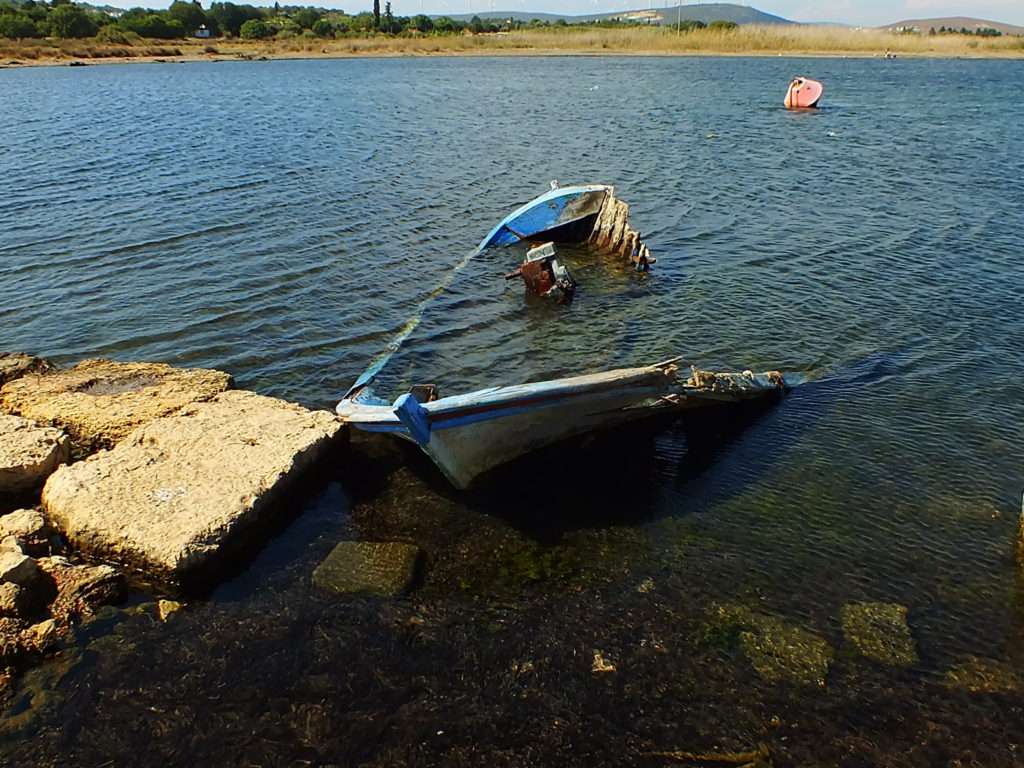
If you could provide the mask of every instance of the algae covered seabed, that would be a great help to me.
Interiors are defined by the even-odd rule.
[[[359,435],[342,463],[247,567],[164,622],[136,609],[105,610],[52,662],[26,674],[2,730],[2,757],[11,764],[518,765],[665,764],[654,752],[748,752],[765,743],[776,766],[1019,765],[1024,669],[1017,532],[1022,480],[1019,292],[1022,212],[1008,201],[1024,167],[1018,63],[800,60],[798,72],[826,82],[825,110],[790,115],[779,108],[794,62],[766,59],[586,59],[564,59],[298,62],[9,71],[0,168],[12,191],[0,214],[0,344],[68,361],[95,355],[225,368],[245,388],[328,408],[425,295],[508,208],[542,190],[549,179],[614,182],[659,261],[648,276],[566,255],[582,287],[570,308],[536,304],[500,278],[515,256],[486,253],[434,304],[382,383],[437,382],[445,392],[687,355],[700,365],[794,371],[808,380],[771,409],[617,433],[530,458],[471,495],[455,494],[414,449]],[[338,599],[312,589],[311,572],[341,539],[415,542],[426,555],[417,589],[402,599]]]

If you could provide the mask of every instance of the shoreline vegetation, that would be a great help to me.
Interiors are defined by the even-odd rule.
[[[711,55],[987,58],[1024,58],[1024,36],[1003,35],[993,29],[886,30],[804,25],[738,25],[730,21],[703,22],[683,19],[676,24],[658,26],[611,19],[581,23],[509,20],[498,22],[475,17],[469,21],[393,14],[390,2],[375,4],[374,11],[351,15],[321,8],[277,5],[271,8],[215,2],[205,11],[198,2],[175,1],[166,11],[136,8],[116,14],[66,1],[0,0],[0,67],[140,61],[188,61],[379,56],[538,55]]]
[[[657,28],[547,31],[535,30],[452,36],[393,37],[383,36],[351,37],[330,40],[298,38],[249,40],[234,38],[211,40],[184,39],[180,40],[138,38],[112,44],[95,38],[68,40],[44,39],[0,40],[0,67],[154,61],[203,61],[369,57],[433,56],[516,56],[549,55],[758,56],[883,57],[887,54],[903,57],[934,58],[1024,58],[1024,38],[997,38],[981,40],[970,36],[950,35],[937,40],[873,31],[862,32],[813,27],[796,28],[744,27],[728,32],[700,30],[678,34]]]

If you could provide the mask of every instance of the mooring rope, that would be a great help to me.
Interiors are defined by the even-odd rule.
[[[481,248],[476,248],[466,254],[461,260],[446,276],[418,305],[414,314],[407,320],[381,353],[376,357],[345,394],[345,399],[350,398],[355,392],[368,386],[384,368],[398,351],[407,339],[418,327],[428,306],[449,287],[458,273],[477,255],[481,252]]]

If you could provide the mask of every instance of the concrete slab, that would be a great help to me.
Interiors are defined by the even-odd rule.
[[[287,490],[333,446],[342,426],[331,413],[309,411],[299,406],[249,392],[231,391],[140,427],[112,449],[60,470],[49,479],[42,494],[46,518],[80,550],[142,569],[152,578],[195,585],[194,580],[230,549],[243,542],[247,529],[273,515]]]
[[[86,360],[72,368],[42,375],[30,374],[9,382],[0,389],[0,410],[19,415],[41,423],[49,423],[63,427],[78,445],[87,450],[111,447],[139,426],[173,413],[194,402],[206,401],[229,388],[232,379],[229,374],[214,370],[175,368],[164,364],[144,363],[123,363],[106,360]]]

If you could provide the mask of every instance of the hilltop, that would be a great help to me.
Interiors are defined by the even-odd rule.
[[[888,30],[911,29],[927,34],[932,27],[936,30],[943,28],[958,30],[965,28],[972,31],[980,29],[994,29],[1005,35],[1024,35],[1024,27],[994,21],[968,17],[938,17],[933,18],[904,20],[887,25],[881,28]]]
[[[468,21],[475,16],[483,20],[504,20],[511,19],[522,22],[528,22],[534,19],[551,23],[562,21],[569,23],[583,23],[599,21],[626,20],[657,25],[675,25],[679,19],[683,21],[699,21],[707,24],[713,21],[729,21],[744,25],[752,24],[763,25],[791,25],[797,23],[747,6],[730,3],[705,3],[698,5],[684,5],[665,8],[637,8],[601,14],[583,15],[567,15],[513,11],[499,11],[452,15],[453,20]]]

